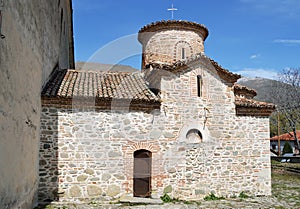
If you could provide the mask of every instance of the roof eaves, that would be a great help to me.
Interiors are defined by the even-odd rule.
[[[160,69],[174,72],[178,72],[186,70],[191,65],[192,65],[198,61],[202,58],[207,59],[212,65],[216,70],[219,76],[223,79],[231,83],[235,83],[240,77],[241,79],[241,75],[233,73],[219,65],[218,63],[202,53],[198,53],[198,54],[184,60],[179,60],[173,63],[173,64],[157,62],[152,62],[146,65],[146,68],[150,68],[151,65],[151,67]]]
[[[242,98],[238,96],[235,97],[236,113],[237,115],[241,115],[258,116],[267,116],[271,115],[274,110],[276,109],[276,105],[275,105],[271,103],[262,102],[251,99]]]

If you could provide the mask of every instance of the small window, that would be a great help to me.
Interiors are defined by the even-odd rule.
[[[6,37],[1,33],[2,21],[2,15],[1,11],[2,13],[1,8],[1,0],[0,1],[0,35],[1,39],[4,39]]]
[[[188,131],[186,135],[186,138],[190,141],[202,142],[202,135],[200,131],[196,129],[192,129]]]
[[[185,59],[185,48],[182,48],[181,53],[182,56],[180,57],[183,59]]]
[[[197,75],[197,93],[198,97],[202,97],[202,87],[203,83],[202,76],[201,75]]]

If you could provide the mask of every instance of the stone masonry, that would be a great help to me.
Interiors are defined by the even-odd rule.
[[[73,56],[72,11],[70,0],[0,0],[0,13],[1,18],[0,31],[4,35],[0,40],[0,69],[1,73],[0,80],[0,168],[0,209],[8,208],[12,209],[17,208],[27,209],[32,208],[37,205],[37,196],[39,180],[39,142],[40,136],[41,90],[46,83],[52,71],[57,68],[69,68],[74,65]]]
[[[92,198],[99,200],[110,200],[132,192],[133,152],[139,149],[147,149],[153,153],[152,182],[152,194],[158,196],[162,195],[165,189],[171,187],[172,196],[184,199],[196,199],[213,192],[223,196],[237,195],[243,191],[258,195],[270,195],[270,175],[268,135],[269,131],[268,117],[255,118],[248,116],[235,116],[235,107],[232,102],[234,96],[231,88],[227,89],[227,97],[223,96],[226,91],[218,91],[224,87],[222,83],[206,72],[206,80],[212,85],[208,85],[207,95],[209,102],[205,102],[195,96],[191,96],[193,90],[189,85],[190,77],[195,73],[192,71],[170,81],[165,81],[161,90],[169,94],[162,94],[162,112],[158,115],[154,113],[134,112],[119,112],[78,109],[69,109],[44,107],[42,111],[41,131],[40,190],[41,198],[49,198],[63,201],[78,200],[85,200]],[[187,132],[192,129],[201,130],[203,140],[189,141],[186,137]],[[206,127],[204,127],[204,107],[208,108],[209,112]],[[176,99],[179,93],[181,100]]]
[[[235,86],[235,81],[240,77],[224,69],[203,54],[192,54],[199,51],[203,52],[203,45],[190,44],[192,50],[191,57],[183,60],[175,58],[175,64],[164,63],[164,58],[156,60],[145,58],[143,75],[144,81],[140,77],[121,74],[102,74],[90,72],[85,73],[73,71],[58,75],[63,79],[51,78],[42,93],[42,101],[40,157],[40,174],[39,195],[40,201],[111,201],[127,195],[134,196],[134,176],[135,162],[134,153],[139,150],[148,150],[151,154],[151,177],[150,185],[151,197],[158,197],[166,193],[173,197],[186,200],[198,200],[211,193],[225,197],[236,196],[242,192],[253,195],[271,195],[271,178],[269,148],[269,121],[268,116],[274,109],[274,105],[252,100],[252,90]],[[208,33],[202,26],[183,21],[156,22],[142,29],[151,31],[162,24],[166,27],[170,26],[173,36],[173,49],[178,41],[191,40],[188,31],[181,37],[182,31],[178,29],[179,40],[174,40],[175,26],[182,24],[184,30],[192,31],[191,36],[198,34],[198,40],[204,40]],[[148,42],[144,41],[144,46],[150,44],[149,49],[160,49]],[[174,50],[162,52],[173,57]],[[243,92],[251,97],[244,98]],[[195,34],[195,27],[201,31]],[[201,75],[201,86],[198,82]],[[67,98],[63,92],[68,92]],[[122,104],[122,108],[115,107]],[[97,91],[93,90],[97,85]],[[84,95],[94,95],[89,97]]]
[[[190,22],[186,22],[186,24],[181,24],[181,22],[174,21],[173,24],[169,24],[166,20],[152,24],[148,25],[144,27],[140,30],[138,39],[141,43],[143,47],[143,57],[142,68],[145,68],[146,65],[152,62],[168,63],[171,64],[175,61],[182,59],[181,54],[181,49],[184,48],[185,50],[185,57],[190,57],[196,54],[204,52],[204,41],[208,35],[208,31],[204,25],[197,24]]]

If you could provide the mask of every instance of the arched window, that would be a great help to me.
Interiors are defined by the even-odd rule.
[[[191,46],[188,42],[184,41],[179,41],[175,44],[174,53],[174,61],[183,60],[188,58],[192,56],[193,54],[193,50]]]
[[[197,93],[198,97],[202,97],[202,92],[203,80],[201,75],[197,75]]]
[[[6,37],[1,33],[2,21],[2,14],[1,11],[2,13],[1,8],[2,7],[4,6],[2,5],[1,4],[3,4],[1,0],[0,1],[0,34],[1,39],[4,39]]]
[[[189,141],[196,141],[201,142],[202,140],[202,136],[201,132],[197,129],[192,129],[188,131],[186,135],[186,137],[188,140]]]
[[[185,48],[182,48],[181,53],[182,56],[180,57],[183,59],[185,59]]]

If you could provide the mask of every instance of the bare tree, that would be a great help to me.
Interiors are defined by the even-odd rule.
[[[280,82],[276,83],[270,95],[274,103],[278,104],[277,109],[283,117],[282,119],[286,123],[282,126],[285,133],[293,132],[295,143],[295,148],[299,149],[299,141],[296,134],[297,126],[300,126],[300,68],[289,68],[283,70],[279,73],[278,77]]]

